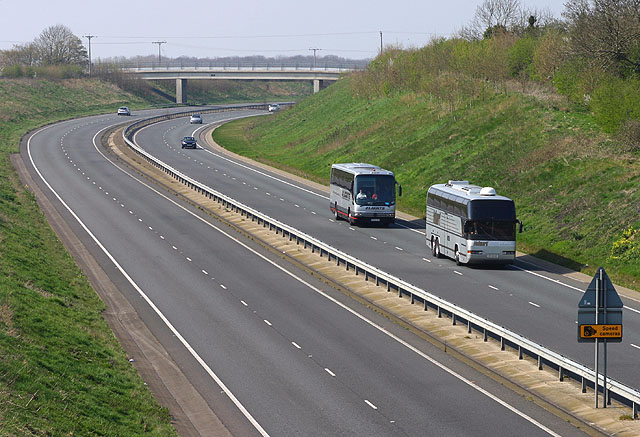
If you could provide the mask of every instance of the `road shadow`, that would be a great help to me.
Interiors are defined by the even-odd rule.
[[[396,222],[395,226],[390,226],[390,228],[394,227],[400,229],[405,228],[423,230],[425,229],[425,219],[407,220],[396,218]]]
[[[528,254],[517,257],[517,260],[526,264],[527,269],[538,271],[547,271],[559,274],[566,274],[580,271],[584,266],[583,264],[575,260],[561,256],[543,249],[532,254]]]

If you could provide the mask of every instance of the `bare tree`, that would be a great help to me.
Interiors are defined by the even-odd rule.
[[[622,74],[630,69],[636,73],[640,73],[640,0],[569,0],[565,5],[563,15],[569,23],[569,30],[571,47],[573,54],[595,61],[598,66],[606,70]]]
[[[48,28],[43,31],[34,42],[40,53],[40,61],[42,65],[86,65],[88,61],[87,53],[80,39],[72,33],[70,29],[63,25],[56,25]]]
[[[484,0],[484,2],[476,8],[475,14],[469,26],[463,28],[460,33],[463,38],[471,40],[481,39],[486,36],[490,35],[497,30],[502,29],[506,31],[511,29],[518,24],[521,9],[520,0]]]
[[[21,45],[14,45],[12,49],[0,51],[0,65],[3,66],[21,65],[28,66],[34,66],[39,64],[40,60],[39,49],[32,43]]]

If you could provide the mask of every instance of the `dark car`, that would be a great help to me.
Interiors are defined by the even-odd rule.
[[[183,150],[185,148],[191,148],[196,149],[197,147],[197,143],[195,138],[191,136],[185,136],[181,142]]]

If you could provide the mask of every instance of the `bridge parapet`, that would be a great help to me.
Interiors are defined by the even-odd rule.
[[[187,79],[209,80],[213,79],[222,80],[281,80],[312,81],[314,94],[322,89],[331,81],[336,81],[343,75],[357,70],[346,66],[318,67],[297,65],[293,66],[256,65],[246,66],[239,65],[229,66],[197,65],[173,65],[169,63],[165,65],[140,65],[121,68],[124,73],[134,75],[143,80],[176,80],[176,103],[183,104],[187,102]]]

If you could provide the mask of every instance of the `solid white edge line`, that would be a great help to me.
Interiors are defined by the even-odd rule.
[[[256,255],[283,272],[353,315],[398,342],[423,358],[496,402],[554,437],[560,437],[560,436],[539,422],[482,388],[446,366],[398,337],[335,299],[291,272],[256,251],[229,234],[183,207],[171,199],[158,192],[150,186],[149,188],[153,191],[208,225]],[[143,185],[148,186],[144,182],[138,181]],[[134,176],[129,174],[129,176],[137,180]]]
[[[45,184],[91,238],[138,293],[147,303],[179,340],[183,345],[209,375],[223,390],[236,406],[261,435],[265,437],[269,435],[234,395],[186,340],[164,315],[154,303],[129,275],[97,238],[82,221],[53,188],[44,177],[39,170],[34,161],[30,149],[31,141],[37,134],[55,125],[51,125],[40,129],[30,136],[27,142],[27,152],[32,165],[34,169]],[[98,135],[105,130],[119,124],[119,123],[103,128],[94,135],[93,140],[94,147],[98,150],[95,140]]]
[[[537,421],[501,399],[495,395],[482,388],[433,358],[365,317],[320,290],[288,270],[272,261],[221,229],[190,211],[184,207],[122,169],[118,167],[104,155],[102,156],[113,164],[118,169],[176,206],[180,208],[205,224],[226,236],[230,239],[289,276],[295,279],[317,293],[386,335],[393,339],[407,348],[464,383],[478,391],[510,411],[518,415],[549,434],[555,437],[560,437],[559,435]],[[259,430],[267,435],[265,431],[260,426],[245,408],[236,399],[238,408],[242,411],[246,413],[245,417],[253,419],[252,423]],[[197,356],[200,363],[212,376],[215,375],[202,359],[198,355],[190,346],[188,348],[192,355]],[[102,130],[94,135],[94,147],[98,150],[97,146],[95,143],[95,138]],[[183,339],[176,330],[176,335],[186,344],[186,340]],[[225,389],[227,388],[220,380],[219,385]],[[109,254],[108,255],[117,266],[117,263]],[[78,220],[77,216],[70,211]],[[230,397],[234,395],[229,392]],[[226,288],[221,283],[221,287]],[[122,270],[123,274],[127,273]],[[216,375],[215,379],[219,380]],[[139,292],[143,293],[141,289]],[[153,305],[151,301],[148,302]],[[147,299],[145,295],[142,295]],[[167,319],[166,323],[169,323]],[[35,164],[33,163],[35,169]]]
[[[512,264],[511,267],[521,270],[533,275],[555,283],[577,291],[584,293],[587,289],[581,289],[565,283],[559,280],[547,277],[543,275],[518,266]],[[634,312],[640,314],[640,310],[624,305],[623,308]],[[636,301],[633,297],[628,299]],[[624,296],[627,298],[629,297]]]

